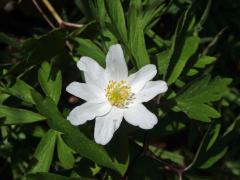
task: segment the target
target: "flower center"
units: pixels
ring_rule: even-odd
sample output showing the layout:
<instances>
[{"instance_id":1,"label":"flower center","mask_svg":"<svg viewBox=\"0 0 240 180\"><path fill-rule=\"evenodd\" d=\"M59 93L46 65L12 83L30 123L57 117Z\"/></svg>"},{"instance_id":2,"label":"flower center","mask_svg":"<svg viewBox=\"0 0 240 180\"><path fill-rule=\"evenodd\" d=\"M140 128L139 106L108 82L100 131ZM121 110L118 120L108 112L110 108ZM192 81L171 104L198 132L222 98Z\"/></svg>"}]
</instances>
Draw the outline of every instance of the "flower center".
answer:
<instances>
[{"instance_id":1,"label":"flower center","mask_svg":"<svg viewBox=\"0 0 240 180\"><path fill-rule=\"evenodd\" d=\"M123 80L118 82L119 81L116 81L110 80L105 90L105 94L108 100L111 104L112 105L121 108L125 107L129 102L132 98L131 87L130 87L126 85L126 81Z\"/></svg>"}]
</instances>

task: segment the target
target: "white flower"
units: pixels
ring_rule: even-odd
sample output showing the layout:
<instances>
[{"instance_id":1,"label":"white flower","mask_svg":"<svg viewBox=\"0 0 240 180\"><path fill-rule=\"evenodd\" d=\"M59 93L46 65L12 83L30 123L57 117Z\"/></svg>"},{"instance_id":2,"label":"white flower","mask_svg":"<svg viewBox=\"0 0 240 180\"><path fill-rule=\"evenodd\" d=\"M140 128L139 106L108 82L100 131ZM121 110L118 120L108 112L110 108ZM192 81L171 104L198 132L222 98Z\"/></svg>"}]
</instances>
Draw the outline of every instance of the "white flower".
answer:
<instances>
[{"instance_id":1,"label":"white flower","mask_svg":"<svg viewBox=\"0 0 240 180\"><path fill-rule=\"evenodd\" d=\"M166 82L162 81L151 81L156 74L157 73L156 66L152 64L148 64L135 73L128 76L128 69L121 46L118 44L111 46L106 57L106 69L102 68L96 61L88 57L82 57L77 63L78 68L85 73L84 74L86 83L73 82L67 86L66 91L86 101L84 104L76 107L72 110L67 118L73 125L80 125L85 123L86 121L96 119L95 123L94 136L96 142L103 145L107 144L112 138L114 133L119 127L123 118L129 123L135 126L138 126L143 129L152 129L157 122L157 116L149 111L142 103L150 100L160 93L166 92L168 88Z\"/></svg>"}]
</instances>

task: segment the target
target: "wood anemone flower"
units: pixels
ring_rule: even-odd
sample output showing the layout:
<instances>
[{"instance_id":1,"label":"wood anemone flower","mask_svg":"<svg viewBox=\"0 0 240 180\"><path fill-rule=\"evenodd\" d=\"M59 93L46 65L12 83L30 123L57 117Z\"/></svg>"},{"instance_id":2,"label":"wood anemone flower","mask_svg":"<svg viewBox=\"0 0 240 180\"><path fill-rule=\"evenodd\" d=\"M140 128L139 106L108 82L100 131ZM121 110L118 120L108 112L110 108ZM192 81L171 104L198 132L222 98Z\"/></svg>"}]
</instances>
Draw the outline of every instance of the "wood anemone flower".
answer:
<instances>
[{"instance_id":1,"label":"wood anemone flower","mask_svg":"<svg viewBox=\"0 0 240 180\"><path fill-rule=\"evenodd\" d=\"M87 101L81 105L76 107L72 110L67 118L73 125L80 125L85 123L86 121L95 119L94 138L97 143L104 145L110 141L114 133L119 127L123 118L129 123L135 126L138 126L143 129L152 129L157 123L157 116L148 110L142 103L151 100L158 94L166 92L168 88L166 82L161 80L155 81L151 81L157 72L155 65L151 64L146 65L135 73L128 76L128 69L124 57L123 51L120 45L117 44L110 47L106 57L106 69L102 68L96 61L88 57L82 57L77 63L78 68L83 71L86 83L72 82L66 87L66 91L73 95Z\"/></svg>"}]
</instances>

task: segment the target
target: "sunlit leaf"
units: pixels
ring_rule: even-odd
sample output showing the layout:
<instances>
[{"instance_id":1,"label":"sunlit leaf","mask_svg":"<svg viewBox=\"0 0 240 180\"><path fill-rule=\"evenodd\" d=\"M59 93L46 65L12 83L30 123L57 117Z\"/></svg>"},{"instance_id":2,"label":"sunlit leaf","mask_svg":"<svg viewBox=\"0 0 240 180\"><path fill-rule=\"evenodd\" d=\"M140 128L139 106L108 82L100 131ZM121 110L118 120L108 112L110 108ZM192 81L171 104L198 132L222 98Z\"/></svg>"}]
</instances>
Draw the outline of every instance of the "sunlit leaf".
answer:
<instances>
[{"instance_id":1,"label":"sunlit leaf","mask_svg":"<svg viewBox=\"0 0 240 180\"><path fill-rule=\"evenodd\" d=\"M48 172L52 162L54 152L55 144L57 137L57 132L54 130L50 129L43 137L38 145L36 150L34 154L34 158L35 158L37 162L36 163L33 167L30 172L32 173L41 172Z\"/></svg>"},{"instance_id":2,"label":"sunlit leaf","mask_svg":"<svg viewBox=\"0 0 240 180\"><path fill-rule=\"evenodd\" d=\"M110 18L115 30L118 34L120 38L119 40L121 40L126 43L128 38L126 37L128 37L126 25L124 13L122 5L120 0L116 0L112 1L105 1L107 6L108 14Z\"/></svg>"},{"instance_id":3,"label":"sunlit leaf","mask_svg":"<svg viewBox=\"0 0 240 180\"><path fill-rule=\"evenodd\" d=\"M77 44L77 51L83 56L87 56L92 58L98 62L99 64L104 65L105 65L105 55L99 47L91 41L89 39L75 38L75 40Z\"/></svg>"},{"instance_id":4,"label":"sunlit leaf","mask_svg":"<svg viewBox=\"0 0 240 180\"><path fill-rule=\"evenodd\" d=\"M47 173L41 172L43 173L39 173L31 174L27 175L26 179L29 180L91 180L87 178L73 177L68 177L57 174L51 173Z\"/></svg>"},{"instance_id":5,"label":"sunlit leaf","mask_svg":"<svg viewBox=\"0 0 240 180\"><path fill-rule=\"evenodd\" d=\"M145 42L143 29L142 22L142 18L140 13L141 9L141 1L139 0L135 0L137 1L131 1L128 14L128 25L129 31L128 29L129 39L129 44L131 51L132 54L134 58L138 68L140 68L145 65L150 63L150 60L147 51Z\"/></svg>"},{"instance_id":6,"label":"sunlit leaf","mask_svg":"<svg viewBox=\"0 0 240 180\"><path fill-rule=\"evenodd\" d=\"M63 118L61 114L58 110L56 104L50 98L46 97L45 99L40 96L39 94L33 93L33 97L36 103L37 109L48 118L48 122L51 128L63 133L63 138L67 145L78 153L82 156L87 158L99 164L112 169L120 171L114 164L104 148L88 138L76 127L70 124L67 120Z\"/></svg>"},{"instance_id":7,"label":"sunlit leaf","mask_svg":"<svg viewBox=\"0 0 240 180\"><path fill-rule=\"evenodd\" d=\"M11 95L23 100L24 101L28 103L33 104L35 103L32 98L31 93L31 91L34 91L33 87L32 87L22 80L20 79L16 79L16 80L12 82L12 84L5 86L0 87L0 91L4 92Z\"/></svg>"},{"instance_id":8,"label":"sunlit leaf","mask_svg":"<svg viewBox=\"0 0 240 180\"><path fill-rule=\"evenodd\" d=\"M225 78L216 77L210 81L211 77L207 76L195 82L184 91L178 96L176 98L177 104L180 109L181 110L187 114L190 118L202 121L209 122L212 118L216 118L220 117L220 114L213 108L208 104L205 103L208 103L213 102L219 100L226 92L231 81L231 79Z\"/></svg>"},{"instance_id":9,"label":"sunlit leaf","mask_svg":"<svg viewBox=\"0 0 240 180\"><path fill-rule=\"evenodd\" d=\"M20 124L31 123L45 120L46 118L41 115L34 112L23 109L15 108L7 106L1 105L0 106L0 118L1 123L5 125L14 124Z\"/></svg>"},{"instance_id":10,"label":"sunlit leaf","mask_svg":"<svg viewBox=\"0 0 240 180\"><path fill-rule=\"evenodd\" d=\"M60 134L59 133L57 140L57 147L58 157L60 161L62 166L67 169L69 169L73 167L75 159L73 155L73 150L66 145Z\"/></svg>"},{"instance_id":11,"label":"sunlit leaf","mask_svg":"<svg viewBox=\"0 0 240 180\"><path fill-rule=\"evenodd\" d=\"M58 102L61 94L62 82L62 78L61 73L60 71L54 72L54 71L51 67L51 65L47 62L43 62L40 69L39 68L38 75L38 79L41 86L46 95L53 99L57 104Z\"/></svg>"}]
</instances>

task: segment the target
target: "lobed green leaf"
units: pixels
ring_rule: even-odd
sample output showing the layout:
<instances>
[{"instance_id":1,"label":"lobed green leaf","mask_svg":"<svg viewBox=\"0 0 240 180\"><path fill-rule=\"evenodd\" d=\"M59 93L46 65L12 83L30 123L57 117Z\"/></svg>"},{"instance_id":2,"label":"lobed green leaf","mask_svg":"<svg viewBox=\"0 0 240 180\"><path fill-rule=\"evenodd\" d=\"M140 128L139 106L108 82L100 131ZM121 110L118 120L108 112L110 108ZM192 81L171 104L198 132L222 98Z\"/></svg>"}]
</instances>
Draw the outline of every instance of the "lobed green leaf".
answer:
<instances>
[{"instance_id":1,"label":"lobed green leaf","mask_svg":"<svg viewBox=\"0 0 240 180\"><path fill-rule=\"evenodd\" d=\"M175 49L175 56L172 56L169 66L168 70L169 74L167 78L168 85L173 83L177 80L184 68L187 62L191 56L195 53L198 48L200 40L201 39L195 36L191 36L191 37L186 38L185 42L182 45L182 49Z\"/></svg>"},{"instance_id":2,"label":"lobed green leaf","mask_svg":"<svg viewBox=\"0 0 240 180\"><path fill-rule=\"evenodd\" d=\"M42 121L46 119L45 117L37 113L23 109L15 108L7 106L1 105L0 106L0 118L2 122L1 123L5 125L17 124L21 124L37 122Z\"/></svg>"},{"instance_id":3,"label":"lobed green leaf","mask_svg":"<svg viewBox=\"0 0 240 180\"><path fill-rule=\"evenodd\" d=\"M23 43L22 48L23 51L26 57L27 57L28 63L39 64L43 61L48 61L52 58L63 52L65 49L65 44L66 38L65 40L66 35L63 29L56 29L42 36L37 36L33 38L28 39Z\"/></svg>"},{"instance_id":4,"label":"lobed green leaf","mask_svg":"<svg viewBox=\"0 0 240 180\"><path fill-rule=\"evenodd\" d=\"M29 180L91 180L87 178L73 177L68 177L57 174L51 173L42 172L40 173L31 174L27 175L26 179Z\"/></svg>"},{"instance_id":5,"label":"lobed green leaf","mask_svg":"<svg viewBox=\"0 0 240 180\"><path fill-rule=\"evenodd\" d=\"M120 38L121 41L122 39L122 42L127 43L128 36L127 34L127 30L126 26L125 17L122 5L120 0L112 0L110 1L105 1L107 6L108 14L114 27L115 31L117 31Z\"/></svg>"},{"instance_id":6,"label":"lobed green leaf","mask_svg":"<svg viewBox=\"0 0 240 180\"><path fill-rule=\"evenodd\" d=\"M62 83L62 79L61 72L60 70L56 72L53 71L51 65L47 62L46 61L42 63L41 67L38 72L38 80L45 94L54 100L56 104L58 103L61 93Z\"/></svg>"},{"instance_id":7,"label":"lobed green leaf","mask_svg":"<svg viewBox=\"0 0 240 180\"><path fill-rule=\"evenodd\" d=\"M129 46L132 54L134 58L137 65L137 68L141 68L143 66L147 64L150 64L150 61L146 47L144 36L143 26L142 22L142 18L140 13L141 11L141 1L139 0L135 0L137 1L131 1L130 4L128 15L128 26L129 42Z\"/></svg>"},{"instance_id":8,"label":"lobed green leaf","mask_svg":"<svg viewBox=\"0 0 240 180\"><path fill-rule=\"evenodd\" d=\"M98 62L99 64L104 65L105 65L105 55L101 49L93 42L88 39L79 38L75 38L75 42L77 43L77 48L76 48L79 53L83 56L87 56L92 58Z\"/></svg>"},{"instance_id":9,"label":"lobed green leaf","mask_svg":"<svg viewBox=\"0 0 240 180\"><path fill-rule=\"evenodd\" d=\"M34 154L34 158L38 161L37 162L33 167L30 172L30 173L43 172L48 172L52 162L54 152L55 144L57 137L58 132L54 130L50 129L43 137L38 145L36 150Z\"/></svg>"},{"instance_id":10,"label":"lobed green leaf","mask_svg":"<svg viewBox=\"0 0 240 180\"><path fill-rule=\"evenodd\" d=\"M209 122L211 118L216 118L220 117L220 114L208 104L205 103L208 103L213 102L219 100L226 92L231 81L231 79L225 78L216 77L210 81L211 77L207 76L193 83L176 97L177 106L190 117L190 118L207 122Z\"/></svg>"},{"instance_id":11,"label":"lobed green leaf","mask_svg":"<svg viewBox=\"0 0 240 180\"><path fill-rule=\"evenodd\" d=\"M15 79L12 83L12 84L5 86L0 86L0 91L4 92L5 93L16 97L30 104L35 104L35 103L32 97L31 92L36 90L32 87L22 80L20 79Z\"/></svg>"},{"instance_id":12,"label":"lobed green leaf","mask_svg":"<svg viewBox=\"0 0 240 180\"><path fill-rule=\"evenodd\" d=\"M87 158L95 162L100 165L116 170L121 173L121 169L118 169L109 156L106 151L103 147L97 144L88 138L76 127L71 125L67 120L63 118L61 114L58 110L55 102L48 97L44 98L40 97L42 96L37 93L32 92L33 97L36 103L36 106L38 110L48 118L48 123L51 128L63 133L63 138L67 145L78 153L82 156Z\"/></svg>"},{"instance_id":13,"label":"lobed green leaf","mask_svg":"<svg viewBox=\"0 0 240 180\"><path fill-rule=\"evenodd\" d=\"M59 160L61 164L65 169L69 169L73 167L75 160L74 156L73 155L73 150L66 145L59 132L57 140L57 151Z\"/></svg>"}]
</instances>

